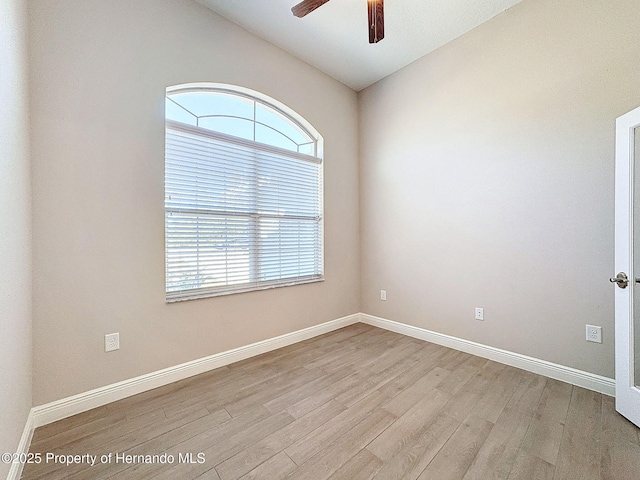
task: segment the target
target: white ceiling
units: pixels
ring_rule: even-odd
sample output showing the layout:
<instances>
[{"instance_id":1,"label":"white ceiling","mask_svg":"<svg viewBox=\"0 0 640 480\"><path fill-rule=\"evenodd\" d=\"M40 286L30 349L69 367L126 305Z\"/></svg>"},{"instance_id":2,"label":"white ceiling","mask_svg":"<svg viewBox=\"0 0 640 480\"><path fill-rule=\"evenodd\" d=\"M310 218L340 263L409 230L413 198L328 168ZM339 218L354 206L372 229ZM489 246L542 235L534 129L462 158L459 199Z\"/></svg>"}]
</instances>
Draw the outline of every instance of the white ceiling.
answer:
<instances>
[{"instance_id":1,"label":"white ceiling","mask_svg":"<svg viewBox=\"0 0 640 480\"><path fill-rule=\"evenodd\" d=\"M302 0L196 0L217 13L319 69L357 91L366 87L454 39L523 0L387 0L384 5L385 23L385 38L378 44L368 44L367 0L332 0L301 19L292 16L291 7Z\"/></svg>"}]
</instances>

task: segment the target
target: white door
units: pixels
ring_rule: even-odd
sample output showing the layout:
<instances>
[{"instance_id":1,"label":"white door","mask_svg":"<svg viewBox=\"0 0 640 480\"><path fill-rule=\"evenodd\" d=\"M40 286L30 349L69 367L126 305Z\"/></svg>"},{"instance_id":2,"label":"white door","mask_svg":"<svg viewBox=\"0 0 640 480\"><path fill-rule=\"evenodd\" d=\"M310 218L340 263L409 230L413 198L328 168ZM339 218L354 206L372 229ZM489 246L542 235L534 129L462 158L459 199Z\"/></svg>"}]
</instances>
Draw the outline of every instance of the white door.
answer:
<instances>
[{"instance_id":1,"label":"white door","mask_svg":"<svg viewBox=\"0 0 640 480\"><path fill-rule=\"evenodd\" d=\"M616 119L615 221L615 269L617 276L610 279L618 285L615 289L615 324L616 410L634 423L640 426L640 107Z\"/></svg>"}]
</instances>

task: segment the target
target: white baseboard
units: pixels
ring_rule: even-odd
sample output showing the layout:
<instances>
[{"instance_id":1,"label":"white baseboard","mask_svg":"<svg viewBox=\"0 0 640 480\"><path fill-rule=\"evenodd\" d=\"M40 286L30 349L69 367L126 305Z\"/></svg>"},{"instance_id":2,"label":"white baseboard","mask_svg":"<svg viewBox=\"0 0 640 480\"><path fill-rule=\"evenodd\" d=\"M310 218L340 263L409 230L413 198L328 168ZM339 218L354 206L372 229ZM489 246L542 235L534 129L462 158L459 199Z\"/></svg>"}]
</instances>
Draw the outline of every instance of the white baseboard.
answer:
<instances>
[{"instance_id":1,"label":"white baseboard","mask_svg":"<svg viewBox=\"0 0 640 480\"><path fill-rule=\"evenodd\" d=\"M15 453L19 455L28 453L34 430L33 409L30 410L19 444ZM6 480L19 480L22 474L24 463L20 462L12 463Z\"/></svg>"},{"instance_id":2,"label":"white baseboard","mask_svg":"<svg viewBox=\"0 0 640 480\"><path fill-rule=\"evenodd\" d=\"M116 383L39 406L32 408L32 417L33 429L109 403L180 380L196 375L251 357L296 343L359 322L359 314L354 314L345 317L252 344L216 354Z\"/></svg>"},{"instance_id":3,"label":"white baseboard","mask_svg":"<svg viewBox=\"0 0 640 480\"><path fill-rule=\"evenodd\" d=\"M543 360L489 346L409 325L362 313L360 313L360 321L370 325L468 353L555 379L575 385L610 396L615 396L615 380L610 378L583 371Z\"/></svg>"}]
</instances>

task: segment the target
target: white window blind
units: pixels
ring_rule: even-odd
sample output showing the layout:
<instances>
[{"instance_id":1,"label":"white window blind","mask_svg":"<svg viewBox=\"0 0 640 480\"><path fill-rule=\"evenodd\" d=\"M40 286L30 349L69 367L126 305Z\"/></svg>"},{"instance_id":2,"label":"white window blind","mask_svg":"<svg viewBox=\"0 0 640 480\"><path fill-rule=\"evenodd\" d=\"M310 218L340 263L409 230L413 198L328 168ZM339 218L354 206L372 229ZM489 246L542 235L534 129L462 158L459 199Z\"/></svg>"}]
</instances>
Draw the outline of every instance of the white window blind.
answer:
<instances>
[{"instance_id":1,"label":"white window blind","mask_svg":"<svg viewBox=\"0 0 640 480\"><path fill-rule=\"evenodd\" d=\"M321 159L316 157L172 121L167 119L165 157L165 202L166 288L167 302L317 281L323 278L322 242L322 182Z\"/></svg>"}]
</instances>

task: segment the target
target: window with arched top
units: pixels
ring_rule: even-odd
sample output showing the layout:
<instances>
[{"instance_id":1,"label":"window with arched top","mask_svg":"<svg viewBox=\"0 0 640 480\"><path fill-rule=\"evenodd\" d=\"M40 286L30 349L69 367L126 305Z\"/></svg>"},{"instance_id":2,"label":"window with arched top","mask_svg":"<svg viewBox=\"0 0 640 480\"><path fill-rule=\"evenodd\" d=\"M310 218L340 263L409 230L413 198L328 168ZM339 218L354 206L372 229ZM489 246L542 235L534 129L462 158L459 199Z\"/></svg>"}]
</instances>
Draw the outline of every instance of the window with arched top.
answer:
<instances>
[{"instance_id":1,"label":"window with arched top","mask_svg":"<svg viewBox=\"0 0 640 480\"><path fill-rule=\"evenodd\" d=\"M175 301L318 281L323 279L322 229L323 225L322 190L322 138L308 122L284 105L260 93L234 86L191 84L167 88L165 108L166 123L165 166L165 240L167 301Z\"/></svg>"}]
</instances>

